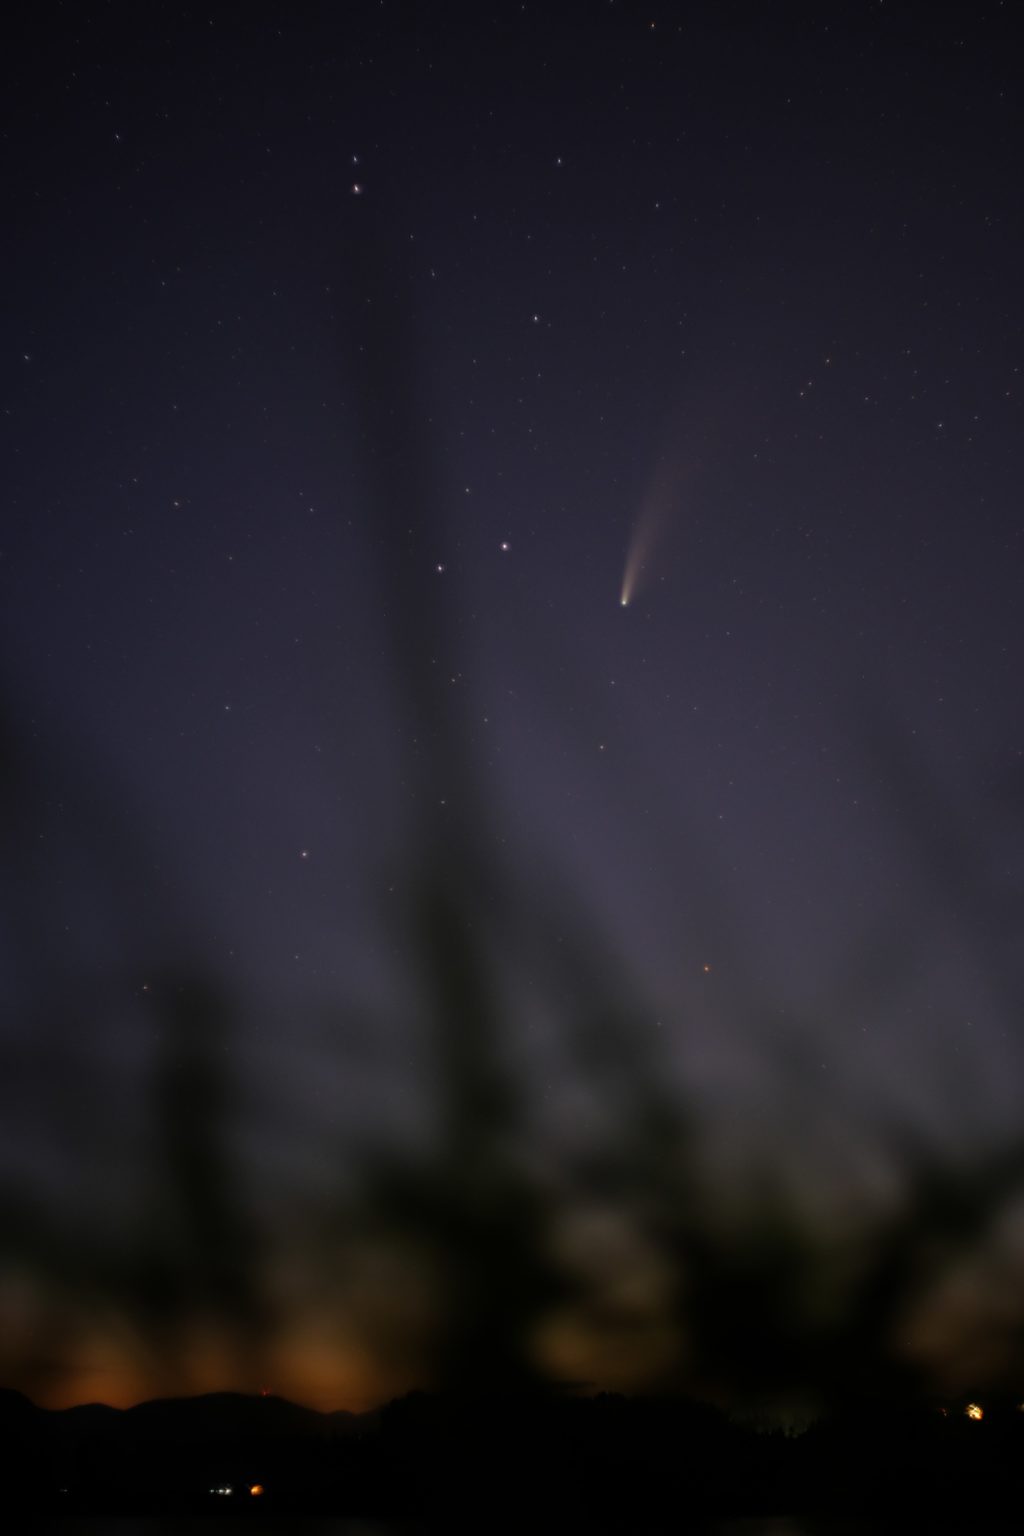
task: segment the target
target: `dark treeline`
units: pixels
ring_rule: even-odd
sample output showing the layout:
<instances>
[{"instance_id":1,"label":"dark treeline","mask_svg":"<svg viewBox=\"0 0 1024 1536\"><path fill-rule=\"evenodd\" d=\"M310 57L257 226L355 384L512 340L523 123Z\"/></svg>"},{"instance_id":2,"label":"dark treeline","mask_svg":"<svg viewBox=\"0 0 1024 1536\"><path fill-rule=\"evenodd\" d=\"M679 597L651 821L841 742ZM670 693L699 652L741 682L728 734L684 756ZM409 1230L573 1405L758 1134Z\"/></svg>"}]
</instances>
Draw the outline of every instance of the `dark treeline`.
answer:
<instances>
[{"instance_id":1,"label":"dark treeline","mask_svg":"<svg viewBox=\"0 0 1024 1536\"><path fill-rule=\"evenodd\" d=\"M472 1511L489 1519L517 1511L620 1520L789 1514L810 1517L909 1517L915 1512L993 1515L1011 1506L1024 1439L1024 1417L1014 1404L987 1404L983 1421L972 1421L960 1407L906 1412L880 1404L820 1422L800 1435L736 1424L714 1407L682 1399L572 1398L553 1396L460 1397L413 1394L369 1415L321 1415L274 1398L218 1397L147 1403L122 1413L95 1405L62 1412L41 1411L14 1393L0 1400L0 1426L9 1467L5 1495L68 1514L245 1513L270 1512L408 1517Z\"/></svg>"}]
</instances>

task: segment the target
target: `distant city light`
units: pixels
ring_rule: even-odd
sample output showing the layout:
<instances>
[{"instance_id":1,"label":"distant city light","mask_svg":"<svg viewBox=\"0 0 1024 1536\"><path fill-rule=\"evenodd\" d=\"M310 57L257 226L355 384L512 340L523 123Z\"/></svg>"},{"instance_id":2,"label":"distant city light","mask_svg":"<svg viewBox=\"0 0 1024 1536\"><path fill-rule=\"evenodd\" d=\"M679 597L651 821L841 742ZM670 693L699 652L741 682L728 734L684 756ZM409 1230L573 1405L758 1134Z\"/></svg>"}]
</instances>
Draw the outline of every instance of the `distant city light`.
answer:
<instances>
[{"instance_id":1,"label":"distant city light","mask_svg":"<svg viewBox=\"0 0 1024 1536\"><path fill-rule=\"evenodd\" d=\"M982 1420L984 1415L982 1407L978 1404L972 1402L967 1405L965 1411L968 1418L978 1421Z\"/></svg>"},{"instance_id":2,"label":"distant city light","mask_svg":"<svg viewBox=\"0 0 1024 1536\"><path fill-rule=\"evenodd\" d=\"M264 1486L258 1483L253 1485L249 1489L250 1496L257 1497L262 1496L264 1492Z\"/></svg>"}]
</instances>

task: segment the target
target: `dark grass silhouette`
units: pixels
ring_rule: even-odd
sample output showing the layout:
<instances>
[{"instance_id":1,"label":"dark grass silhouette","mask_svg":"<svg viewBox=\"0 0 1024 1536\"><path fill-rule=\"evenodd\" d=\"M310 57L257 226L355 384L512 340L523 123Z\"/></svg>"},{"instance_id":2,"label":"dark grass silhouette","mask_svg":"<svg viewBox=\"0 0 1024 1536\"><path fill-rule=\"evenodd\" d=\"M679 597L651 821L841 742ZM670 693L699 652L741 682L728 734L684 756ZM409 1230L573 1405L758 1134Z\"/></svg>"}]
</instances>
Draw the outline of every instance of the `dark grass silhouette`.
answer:
<instances>
[{"instance_id":1,"label":"dark grass silhouette","mask_svg":"<svg viewBox=\"0 0 1024 1536\"><path fill-rule=\"evenodd\" d=\"M379 232L351 252L346 277L357 319L348 353L360 363L354 380L363 411L369 502L388 610L404 616L393 632L397 673L428 749L422 762L428 805L453 781L464 787L462 816L445 818L443 843L427 828L417 862L425 872L410 935L421 957L422 994L438 1063L443 1127L435 1162L371 1171L366 1192L375 1217L434 1250L445 1274L436 1382L445 1386L536 1380L533 1342L552 1306L587 1305L579 1277L552 1262L552 1233L576 1201L615 1207L661 1258L669 1274L665 1357L655 1380L664 1389L697 1388L733 1404L801 1399L824 1411L870 1400L919 1405L936 1389L925 1370L900 1348L900 1332L939 1281L980 1246L1022 1189L1024 1138L953 1159L898 1122L888 1132L903 1197L863 1223L852 1262L845 1234L815 1229L781 1178L765 1171L737 1223L722 1219L718 1192L702 1172L700 1113L673 1086L651 1032L632 1027L645 1010L641 987L577 890L565 890L555 871L536 871L531 890L483 859L484 798L463 725L439 681L449 674L453 597L421 581L428 546L443 547L442 478L419 429L425 413L417 391L413 323L401 294L383 280ZM548 974L554 993L569 997L563 1026L570 1066L605 1108L601 1140L566 1154L550 1182L523 1173L530 1134L529 1089L499 1065L499 1041L516 1020L503 1017L498 952L510 950ZM925 763L909 761L898 728L863 701L864 733L924 877L952 906L986 914L963 936L998 982L1008 1018L1019 1010L1022 989L1007 962L1004 940L1014 932L1006 895L990 888L970 831L941 797ZM742 953L743 940L718 881L687 834L665 819L702 895L719 953ZM874 954L851 957L851 970L898 989L914 947L905 933L882 936ZM789 1079L795 1104L813 1095L813 1077L793 1048ZM1020 1346L1008 1354L999 1385L1020 1379ZM429 537L404 534L413 508Z\"/></svg>"},{"instance_id":2,"label":"dark grass silhouette","mask_svg":"<svg viewBox=\"0 0 1024 1536\"><path fill-rule=\"evenodd\" d=\"M343 355L362 413L365 512L400 710L418 741L422 816L406 844L408 903L397 935L414 968L422 1055L430 1070L433 1134L413 1152L376 1145L353 1154L334 1206L310 1219L292 1259L329 1270L337 1299L387 1363L430 1392L391 1408L360 1453L317 1464L316 1497L343 1509L439 1507L459 1487L482 1493L515 1462L523 1489L537 1490L556 1459L575 1468L560 1497L627 1508L645 1485L670 1500L664 1465L686 1440L684 1493L694 1506L753 1512L905 1500L920 1478L965 1501L1006 1482L998 1468L1011 1435L924 1412L938 1385L902 1342L908 1324L940 1282L979 1250L1024 1186L1024 1137L955 1157L894 1121L888 1135L901 1193L886 1207L860 1214L854 1237L811 1220L782 1175L769 1171L729 1207L705 1164L706 1114L669 1071L640 981L593 913L557 869L501 867L485 834L489 788L451 672L458 596L421 580L444 525L443 475L427 433L408 284L392 279L394 242L367 217L343 264L350 323ZM8 1378L40 1391L97 1314L124 1317L156 1383L171 1382L188 1336L199 1325L217 1331L240 1385L252 1386L280 1324L266 1279L275 1237L259 1223L231 1129L245 1111L222 1046L237 1024L240 1005L179 912L160 907L141 921L134 895L144 882L136 827L79 765L68 772L72 824L131 952L150 955L159 1025L145 1116L148 1132L141 1214L129 1221L57 1220L42 1192L10 1176L3 1203L4 1263L49 1299L3 1359ZM48 895L35 850L42 779L8 705L0 738L4 913L22 1020L11 1059L21 1094L97 1148L100 1076L80 1054L83 1022L117 1006L116 963L87 972L49 943ZM1020 1012L1021 979L1005 953L1020 912L1015 893L994 889L971 836L892 722L865 713L864 730L924 876L953 906L987 914L963 934L993 977L1008 1019ZM717 1410L668 1401L575 1403L543 1340L578 1323L642 1352L648 1390L767 1413L797 1403L824 1421L804 1442L731 1427ZM530 1076L512 1049L518 1027L508 972L526 966L560 1008L562 1060L596 1108L591 1130L545 1126ZM578 1215L594 1209L612 1217L658 1272L647 1300L615 1298L565 1239ZM722 953L742 955L744 939L715 870L665 811L666 838L676 838ZM361 1254L378 1247L401 1254L412 1323L378 1301L361 1312L351 1280ZM897 991L911 947L900 934L850 966ZM1000 1368L978 1387L1012 1390L1024 1367L1019 1326ZM795 1106L814 1095L796 1040L783 1067ZM7 1434L30 1444L25 1408L10 1403ZM53 1478L48 1453L32 1451L33 1476ZM442 818L435 809L453 783L459 792ZM60 1072L39 1067L41 1037ZM878 1475L862 1474L866 1446ZM158 1454L138 1465L155 1476Z\"/></svg>"},{"instance_id":3,"label":"dark grass silhouette","mask_svg":"<svg viewBox=\"0 0 1024 1536\"><path fill-rule=\"evenodd\" d=\"M20 1012L7 1055L6 1108L13 1121L27 1104L27 1132L57 1145L67 1176L81 1182L80 1202L64 1183L52 1202L35 1187L29 1171L40 1150L34 1145L3 1186L0 1250L6 1274L32 1276L34 1303L30 1328L11 1329L2 1369L30 1389L45 1392L96 1317L121 1316L154 1383L180 1381L177 1364L185 1333L207 1319L246 1378L271 1318L259 1288L261 1236L247 1214L247 1191L227 1145L238 1098L226 1062L225 1047L236 1005L203 956L206 945L152 877L155 852L97 777L51 742L29 748L13 724L25 711L9 701L3 749L3 893L10 1007ZM105 1210L104 1182L119 1183L116 1129L135 1104L137 1086L104 1053L126 1039L126 1026L145 1022L156 1036L141 1111L142 1142L132 1175L141 1184L136 1203L114 1216ZM54 891L83 873L124 957L74 951L55 941ZM52 780L52 764L64 760L65 797L57 826L43 786ZM126 998L146 985L146 1020L126 1009Z\"/></svg>"}]
</instances>

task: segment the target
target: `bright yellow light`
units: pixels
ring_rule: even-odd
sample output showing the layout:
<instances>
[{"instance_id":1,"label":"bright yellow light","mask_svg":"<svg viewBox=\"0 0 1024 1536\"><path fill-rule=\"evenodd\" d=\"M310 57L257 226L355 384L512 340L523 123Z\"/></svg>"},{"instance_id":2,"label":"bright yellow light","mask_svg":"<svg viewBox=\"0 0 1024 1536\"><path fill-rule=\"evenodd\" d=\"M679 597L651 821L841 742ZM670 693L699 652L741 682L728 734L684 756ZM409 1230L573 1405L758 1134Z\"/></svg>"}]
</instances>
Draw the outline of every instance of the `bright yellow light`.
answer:
<instances>
[{"instance_id":1,"label":"bright yellow light","mask_svg":"<svg viewBox=\"0 0 1024 1536\"><path fill-rule=\"evenodd\" d=\"M263 1495L264 1491L264 1486L258 1483L249 1487L249 1494L254 1497L258 1497Z\"/></svg>"},{"instance_id":2,"label":"bright yellow light","mask_svg":"<svg viewBox=\"0 0 1024 1536\"><path fill-rule=\"evenodd\" d=\"M979 1421L984 1417L982 1407L976 1403L969 1403L965 1410L967 1417L973 1420Z\"/></svg>"}]
</instances>

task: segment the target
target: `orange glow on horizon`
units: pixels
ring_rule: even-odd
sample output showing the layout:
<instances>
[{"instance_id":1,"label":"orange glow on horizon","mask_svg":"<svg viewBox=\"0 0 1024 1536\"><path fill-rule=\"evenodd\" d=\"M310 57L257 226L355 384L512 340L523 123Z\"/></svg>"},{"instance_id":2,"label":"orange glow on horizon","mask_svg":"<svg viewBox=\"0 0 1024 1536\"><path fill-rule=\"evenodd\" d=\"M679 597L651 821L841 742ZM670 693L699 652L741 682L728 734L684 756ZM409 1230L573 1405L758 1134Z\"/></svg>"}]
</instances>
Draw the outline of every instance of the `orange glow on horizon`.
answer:
<instances>
[{"instance_id":1,"label":"orange glow on horizon","mask_svg":"<svg viewBox=\"0 0 1024 1536\"><path fill-rule=\"evenodd\" d=\"M382 1363L360 1338L340 1336L331 1314L311 1315L307 1309L300 1326L292 1325L256 1347L248 1341L250 1358L243 1366L218 1329L196 1326L182 1339L174 1360L166 1369L154 1370L138 1340L129 1332L86 1331L68 1347L60 1369L41 1374L14 1369L11 1361L0 1357L0 1381L23 1393L40 1408L61 1410L88 1403L101 1403L123 1410L159 1398L182 1398L221 1392L282 1399L322 1412L371 1410L421 1384L412 1369Z\"/></svg>"}]
</instances>

